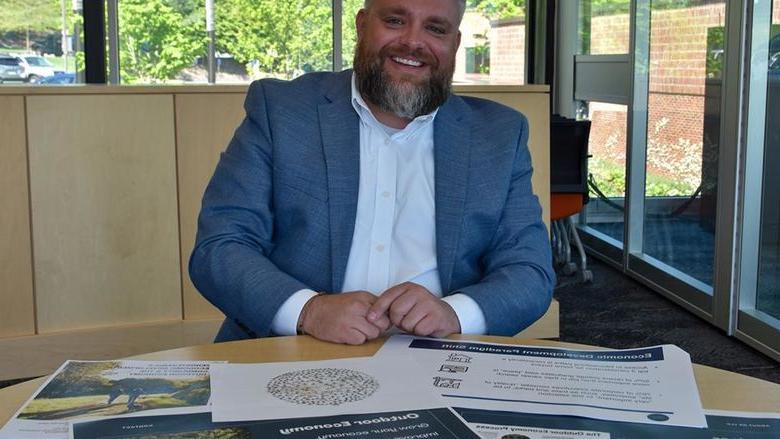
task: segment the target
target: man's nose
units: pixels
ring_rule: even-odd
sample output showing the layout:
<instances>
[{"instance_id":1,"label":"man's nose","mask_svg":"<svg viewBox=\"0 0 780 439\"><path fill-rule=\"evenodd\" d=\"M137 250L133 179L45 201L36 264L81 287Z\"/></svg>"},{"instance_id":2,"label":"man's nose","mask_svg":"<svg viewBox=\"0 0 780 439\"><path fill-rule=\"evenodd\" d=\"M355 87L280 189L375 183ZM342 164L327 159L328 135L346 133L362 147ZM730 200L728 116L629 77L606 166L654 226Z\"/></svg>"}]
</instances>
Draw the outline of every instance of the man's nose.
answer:
<instances>
[{"instance_id":1,"label":"man's nose","mask_svg":"<svg viewBox=\"0 0 780 439\"><path fill-rule=\"evenodd\" d=\"M423 38L424 34L423 33L424 30L418 26L408 26L405 30L401 36L401 43L413 50L423 47L424 43Z\"/></svg>"}]
</instances>

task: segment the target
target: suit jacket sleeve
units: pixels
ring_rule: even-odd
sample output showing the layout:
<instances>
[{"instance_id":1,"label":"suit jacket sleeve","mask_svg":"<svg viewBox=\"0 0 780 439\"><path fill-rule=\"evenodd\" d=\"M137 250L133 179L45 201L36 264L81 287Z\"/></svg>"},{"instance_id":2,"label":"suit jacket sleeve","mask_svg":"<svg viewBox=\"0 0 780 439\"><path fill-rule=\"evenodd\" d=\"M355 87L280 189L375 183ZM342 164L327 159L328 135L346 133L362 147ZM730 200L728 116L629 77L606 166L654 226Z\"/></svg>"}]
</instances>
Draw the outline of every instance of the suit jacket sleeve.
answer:
<instances>
[{"instance_id":1,"label":"suit jacket sleeve","mask_svg":"<svg viewBox=\"0 0 780 439\"><path fill-rule=\"evenodd\" d=\"M272 320L278 309L291 294L308 286L278 268L268 257L273 249L274 218L273 213L273 171L272 138L269 128L267 108L262 82L254 82L250 88L245 103L246 116L226 149L222 154L214 174L204 193L195 246L189 262L190 276L197 289L213 304L229 317L261 337L269 335Z\"/></svg>"},{"instance_id":2,"label":"suit jacket sleeve","mask_svg":"<svg viewBox=\"0 0 780 439\"><path fill-rule=\"evenodd\" d=\"M511 336L533 323L545 313L551 301L555 277L552 267L551 249L547 230L541 218L542 211L537 198L532 191L531 177L532 173L531 157L527 146L528 134L528 120L522 115L506 201L495 233L487 250L479 260L483 275L480 281L457 290L473 298L479 305L485 316L488 334Z\"/></svg>"}]
</instances>

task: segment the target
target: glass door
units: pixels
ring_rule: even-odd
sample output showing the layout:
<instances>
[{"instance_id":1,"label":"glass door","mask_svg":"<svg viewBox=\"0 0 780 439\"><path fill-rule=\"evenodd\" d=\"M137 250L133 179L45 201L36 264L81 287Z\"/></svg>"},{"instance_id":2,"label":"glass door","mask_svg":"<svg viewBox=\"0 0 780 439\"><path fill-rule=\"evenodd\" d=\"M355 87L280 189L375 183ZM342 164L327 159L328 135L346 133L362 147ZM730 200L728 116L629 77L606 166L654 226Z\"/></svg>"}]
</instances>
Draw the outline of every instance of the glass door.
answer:
<instances>
[{"instance_id":1,"label":"glass door","mask_svg":"<svg viewBox=\"0 0 780 439\"><path fill-rule=\"evenodd\" d=\"M726 1L671 1L653 0L648 3L649 21L647 77L647 111L645 143L644 186L641 250L637 255L644 263L637 266L647 274L672 278L685 284L689 293L684 299L710 314L714 270L720 134L721 128L722 63L725 58Z\"/></svg>"},{"instance_id":2,"label":"glass door","mask_svg":"<svg viewBox=\"0 0 780 439\"><path fill-rule=\"evenodd\" d=\"M580 56L575 54L574 94L579 116L592 120L590 144L591 201L580 221L581 234L589 251L697 315L776 359L780 358L780 196L780 24L780 0L733 2L722 0L581 1L579 15ZM628 32L629 40L622 54L619 35ZM559 64L571 54L558 55ZM624 57L629 68L620 67Z\"/></svg>"},{"instance_id":3,"label":"glass door","mask_svg":"<svg viewBox=\"0 0 780 439\"><path fill-rule=\"evenodd\" d=\"M737 336L775 358L780 358L780 270L780 193L777 189L780 184L780 132L777 128L780 124L780 1L759 0L754 2L751 36L750 73L746 127L745 192L741 233L744 237L742 244L740 291L737 318Z\"/></svg>"}]
</instances>

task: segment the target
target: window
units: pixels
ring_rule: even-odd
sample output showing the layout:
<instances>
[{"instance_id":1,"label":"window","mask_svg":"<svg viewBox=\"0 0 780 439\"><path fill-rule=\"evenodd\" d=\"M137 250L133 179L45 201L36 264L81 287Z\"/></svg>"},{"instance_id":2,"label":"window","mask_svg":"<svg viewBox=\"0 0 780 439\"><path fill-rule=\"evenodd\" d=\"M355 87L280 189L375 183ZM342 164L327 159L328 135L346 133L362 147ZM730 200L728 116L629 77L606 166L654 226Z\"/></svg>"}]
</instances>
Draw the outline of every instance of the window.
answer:
<instances>
[{"instance_id":1,"label":"window","mask_svg":"<svg viewBox=\"0 0 780 439\"><path fill-rule=\"evenodd\" d=\"M466 48L466 74L490 74L490 48L487 44L479 46Z\"/></svg>"},{"instance_id":2,"label":"window","mask_svg":"<svg viewBox=\"0 0 780 439\"><path fill-rule=\"evenodd\" d=\"M525 47L526 29L525 12L526 0L510 0L499 2L480 0L469 0L467 4L467 8L460 28L462 36L461 43L456 59L454 83L493 84L525 84Z\"/></svg>"},{"instance_id":3,"label":"window","mask_svg":"<svg viewBox=\"0 0 780 439\"><path fill-rule=\"evenodd\" d=\"M769 46L769 54L766 97L766 118L764 154L764 187L762 199L761 237L757 296L755 301L756 309L767 314L780 321L780 192L774 190L780 183L777 171L780 167L780 136L776 127L780 124L780 7L776 7L771 30L771 38Z\"/></svg>"},{"instance_id":4,"label":"window","mask_svg":"<svg viewBox=\"0 0 780 439\"><path fill-rule=\"evenodd\" d=\"M778 358L780 347L777 336L780 332L780 193L776 189L780 181L777 170L780 166L780 135L777 126L780 122L780 69L777 64L780 57L780 1L764 1L755 2L752 31L748 111L751 116L747 120L747 146L745 177L744 218L741 268L743 272L739 299L738 336L745 334L748 342L755 341L760 349L769 346L773 351L774 357Z\"/></svg>"},{"instance_id":5,"label":"window","mask_svg":"<svg viewBox=\"0 0 780 439\"><path fill-rule=\"evenodd\" d=\"M342 46L342 64L341 69L351 68L353 64L353 57L357 39L355 24L355 19L358 12L363 6L363 0L342 0L341 40ZM340 70L338 66L336 70Z\"/></svg>"},{"instance_id":6,"label":"window","mask_svg":"<svg viewBox=\"0 0 780 439\"><path fill-rule=\"evenodd\" d=\"M204 0L118 0L116 10L106 7L108 63L112 79L116 69L121 84L172 84L208 82L210 52L214 55L216 83L244 83L267 77L290 79L308 72L338 70L351 67L356 40L355 15L363 5L364 0L237 0L213 2L213 14L207 14ZM466 13L461 26L463 40L457 56L454 82L460 83L523 84L525 74L525 0L468 0ZM0 8L0 54L42 55L55 71L68 74L65 80L78 81L84 66L81 0L14 0ZM214 17L214 51L209 50L211 35L206 29L206 15ZM340 27L334 30L333 10L340 11ZM340 43L340 54L334 57L334 36Z\"/></svg>"},{"instance_id":7,"label":"window","mask_svg":"<svg viewBox=\"0 0 780 439\"><path fill-rule=\"evenodd\" d=\"M216 83L243 83L266 77L291 79L304 73L332 69L332 9L330 0L237 0L226 2L214 1ZM148 83L205 83L208 79L208 42L206 28L206 12L201 2L178 0L121 0L119 4L118 23L120 70L121 82L125 84Z\"/></svg>"},{"instance_id":8,"label":"window","mask_svg":"<svg viewBox=\"0 0 780 439\"><path fill-rule=\"evenodd\" d=\"M709 286L713 284L714 244L718 174L718 150L720 134L721 83L719 61L723 59L726 1L682 2L651 1L650 57L644 231L643 252Z\"/></svg>"},{"instance_id":9,"label":"window","mask_svg":"<svg viewBox=\"0 0 780 439\"><path fill-rule=\"evenodd\" d=\"M233 79L247 80L271 77L291 79L307 72L332 70L333 26L331 0L240 0L228 2L216 2L217 51L228 56L236 67L234 72L218 71L218 83L220 73L233 75ZM240 72L239 66L244 66L244 72Z\"/></svg>"},{"instance_id":10,"label":"window","mask_svg":"<svg viewBox=\"0 0 780 439\"><path fill-rule=\"evenodd\" d=\"M627 106L623 104L596 102L580 102L578 115L591 121L591 126L588 149L591 157L588 162L590 197L590 202L585 206L584 224L618 243L622 243L624 234L624 215L626 191L627 128L628 124ZM630 21L628 0L593 1L585 0L579 4L579 23L578 30L581 55L604 55L627 54L629 50L629 29Z\"/></svg>"},{"instance_id":11,"label":"window","mask_svg":"<svg viewBox=\"0 0 780 439\"><path fill-rule=\"evenodd\" d=\"M624 213L626 192L627 126L627 107L623 105L595 102L588 102L585 107L587 111L587 117L591 122L589 141L589 152L590 158L588 162L590 202L586 206L586 224L618 242L622 242L624 233Z\"/></svg>"},{"instance_id":12,"label":"window","mask_svg":"<svg viewBox=\"0 0 780 439\"><path fill-rule=\"evenodd\" d=\"M620 54L629 52L629 42L630 0L608 0L604 1L584 0L580 2L580 24L579 29L581 49L581 53L593 55Z\"/></svg>"},{"instance_id":13,"label":"window","mask_svg":"<svg viewBox=\"0 0 780 439\"><path fill-rule=\"evenodd\" d=\"M77 69L83 64L82 21L80 2L75 1L57 2L45 0L18 0L3 2L0 12L0 84L22 83L63 84L78 82Z\"/></svg>"}]
</instances>

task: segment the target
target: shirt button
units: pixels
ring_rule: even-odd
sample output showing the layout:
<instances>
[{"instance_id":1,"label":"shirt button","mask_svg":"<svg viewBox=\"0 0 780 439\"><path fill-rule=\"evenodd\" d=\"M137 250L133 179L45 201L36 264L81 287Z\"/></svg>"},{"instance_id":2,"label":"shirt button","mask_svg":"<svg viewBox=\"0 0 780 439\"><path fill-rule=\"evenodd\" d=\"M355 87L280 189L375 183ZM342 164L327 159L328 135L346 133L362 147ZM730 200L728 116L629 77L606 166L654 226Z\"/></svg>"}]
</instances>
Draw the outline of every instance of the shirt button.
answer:
<instances>
[{"instance_id":1,"label":"shirt button","mask_svg":"<svg viewBox=\"0 0 780 439\"><path fill-rule=\"evenodd\" d=\"M386 144L384 145L390 145L392 143L391 139L387 138L389 139L385 139L384 143Z\"/></svg>"},{"instance_id":2,"label":"shirt button","mask_svg":"<svg viewBox=\"0 0 780 439\"><path fill-rule=\"evenodd\" d=\"M383 252L385 248L385 246L381 244L380 244L375 247L375 248L377 252Z\"/></svg>"},{"instance_id":3,"label":"shirt button","mask_svg":"<svg viewBox=\"0 0 780 439\"><path fill-rule=\"evenodd\" d=\"M381 193L384 198L389 198L391 194L390 193L389 191L385 191Z\"/></svg>"}]
</instances>

